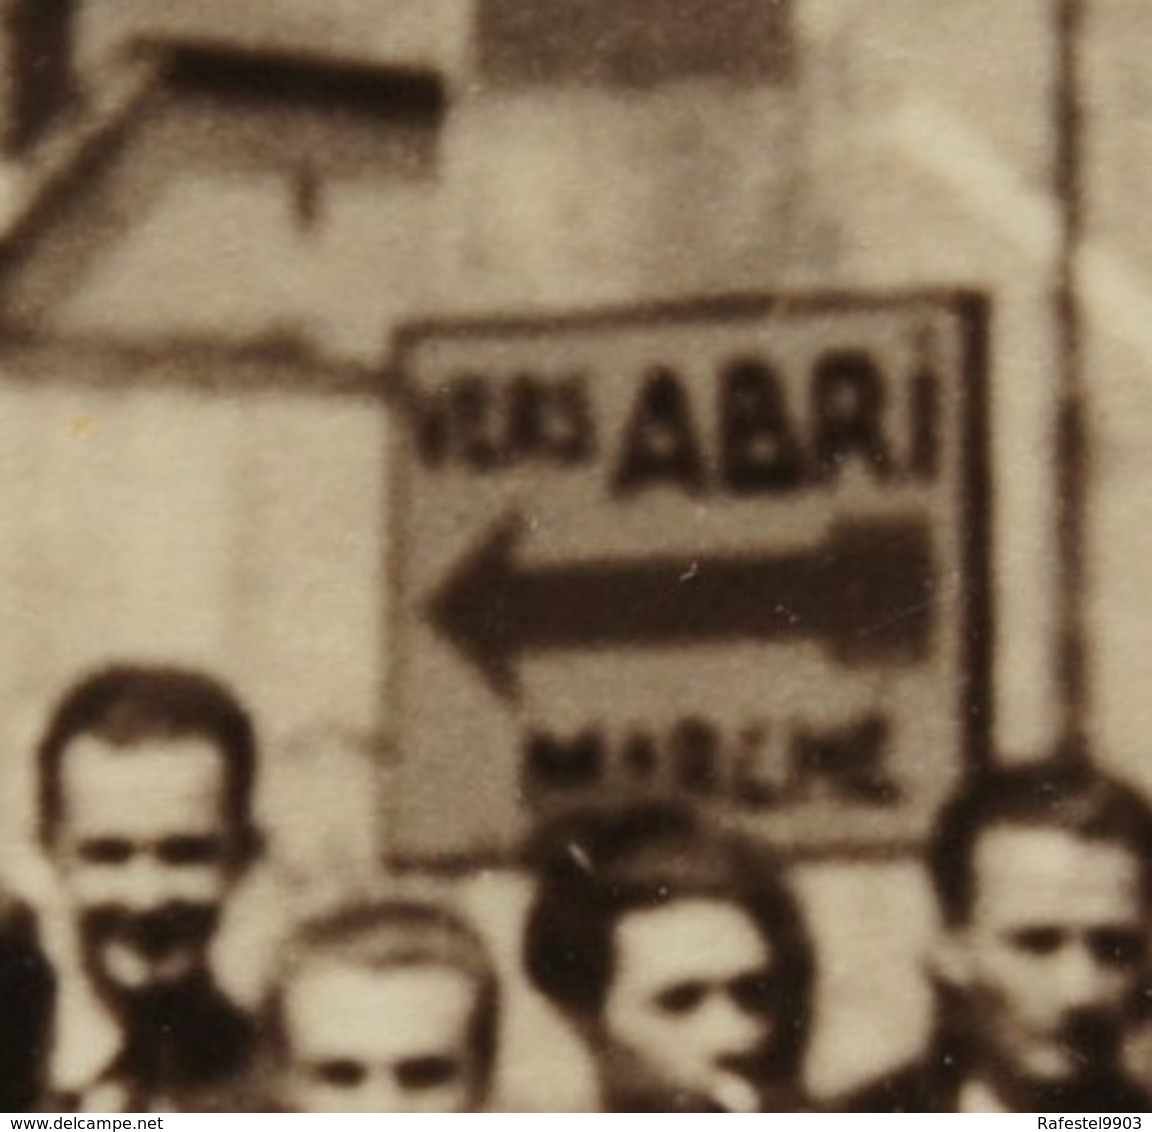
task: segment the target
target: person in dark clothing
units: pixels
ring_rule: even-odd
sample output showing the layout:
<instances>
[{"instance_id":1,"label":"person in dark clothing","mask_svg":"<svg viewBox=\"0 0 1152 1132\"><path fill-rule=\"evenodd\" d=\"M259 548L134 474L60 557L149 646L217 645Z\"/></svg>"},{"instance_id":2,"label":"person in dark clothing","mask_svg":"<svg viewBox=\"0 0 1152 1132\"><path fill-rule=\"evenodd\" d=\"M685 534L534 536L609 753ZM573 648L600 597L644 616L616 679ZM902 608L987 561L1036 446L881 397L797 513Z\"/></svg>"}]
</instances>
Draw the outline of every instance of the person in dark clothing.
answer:
<instances>
[{"instance_id":1,"label":"person in dark clothing","mask_svg":"<svg viewBox=\"0 0 1152 1132\"><path fill-rule=\"evenodd\" d=\"M38 748L40 837L56 870L78 941L84 977L113 1022L113 1040L100 1058L77 1076L53 1057L65 1040L66 1011L56 1004L45 1089L50 1107L123 1111L215 1111L229 1084L246 1070L254 1038L252 1022L214 985L207 958L223 909L257 849L251 816L257 745L249 718L230 691L213 679L193 671L163 666L117 665L86 678L64 694Z\"/></svg>"},{"instance_id":2,"label":"person in dark clothing","mask_svg":"<svg viewBox=\"0 0 1152 1132\"><path fill-rule=\"evenodd\" d=\"M38 944L33 918L26 908L12 905L0 911L0 1016L0 1112L24 1112L32 1108L41 1092L41 1072L48 1044L54 985L52 970Z\"/></svg>"},{"instance_id":3,"label":"person in dark clothing","mask_svg":"<svg viewBox=\"0 0 1152 1132\"><path fill-rule=\"evenodd\" d=\"M543 835L535 853L539 885L526 927L525 960L530 979L578 1027L597 1061L605 1112L804 1111L809 1107L799 1086L809 1027L813 973L812 947L800 912L775 863L764 849L684 808L666 804L643 804L616 810L589 810L562 819Z\"/></svg>"},{"instance_id":4,"label":"person in dark clothing","mask_svg":"<svg viewBox=\"0 0 1152 1132\"><path fill-rule=\"evenodd\" d=\"M1149 1097L1123 1073L1121 1044L1138 1013L1147 971L1147 939L1152 920L1152 811L1132 789L1079 760L989 771L971 782L941 813L927 859L944 922L932 966L939 996L937 1038L925 1056L862 1087L835 1107L853 1112L1146 1112Z\"/></svg>"}]
</instances>

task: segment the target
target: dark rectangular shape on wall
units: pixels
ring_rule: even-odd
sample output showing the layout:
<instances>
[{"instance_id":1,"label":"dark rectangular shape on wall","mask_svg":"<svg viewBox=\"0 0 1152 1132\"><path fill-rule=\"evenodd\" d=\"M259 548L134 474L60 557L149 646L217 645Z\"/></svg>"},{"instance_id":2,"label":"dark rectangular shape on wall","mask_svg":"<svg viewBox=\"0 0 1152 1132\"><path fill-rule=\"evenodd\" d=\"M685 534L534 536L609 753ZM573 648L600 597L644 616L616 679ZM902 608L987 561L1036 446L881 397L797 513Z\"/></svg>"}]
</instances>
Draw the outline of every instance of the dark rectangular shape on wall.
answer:
<instances>
[{"instance_id":1,"label":"dark rectangular shape on wall","mask_svg":"<svg viewBox=\"0 0 1152 1132\"><path fill-rule=\"evenodd\" d=\"M700 77L717 77L748 82L782 82L791 74L793 50L791 0L515 0L479 0L478 37L479 70L486 79L498 84L580 82L643 86L667 80Z\"/></svg>"},{"instance_id":2,"label":"dark rectangular shape on wall","mask_svg":"<svg viewBox=\"0 0 1152 1132\"><path fill-rule=\"evenodd\" d=\"M64 111L72 97L71 49L75 0L9 0L0 4L0 152L11 157L25 152L41 137L56 116Z\"/></svg>"}]
</instances>

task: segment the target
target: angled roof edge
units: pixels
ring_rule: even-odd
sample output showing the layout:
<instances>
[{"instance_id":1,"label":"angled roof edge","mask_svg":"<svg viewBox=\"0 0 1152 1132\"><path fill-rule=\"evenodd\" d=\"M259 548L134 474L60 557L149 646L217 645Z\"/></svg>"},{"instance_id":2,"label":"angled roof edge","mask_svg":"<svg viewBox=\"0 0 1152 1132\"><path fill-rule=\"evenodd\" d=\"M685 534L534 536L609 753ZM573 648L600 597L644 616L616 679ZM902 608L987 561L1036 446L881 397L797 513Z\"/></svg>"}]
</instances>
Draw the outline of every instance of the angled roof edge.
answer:
<instances>
[{"instance_id":1,"label":"angled roof edge","mask_svg":"<svg viewBox=\"0 0 1152 1132\"><path fill-rule=\"evenodd\" d=\"M0 282L51 213L56 202L70 193L80 181L82 171L95 167L114 147L124 128L151 92L160 85L161 71L158 61L141 59L120 70L107 84L85 113L71 117L36 150L29 168L18 177L11 194L11 203L6 215L0 218Z\"/></svg>"},{"instance_id":2,"label":"angled roof edge","mask_svg":"<svg viewBox=\"0 0 1152 1132\"><path fill-rule=\"evenodd\" d=\"M216 93L223 96L302 102L326 108L346 108L366 115L403 111L442 115L448 93L438 72L274 48L264 49L207 39L167 40L161 38L139 42L98 89L97 97L49 136L12 187L7 208L0 216L0 333L12 333L22 325L19 313L12 310L7 296L13 280L60 215L108 165L143 106L166 91Z\"/></svg>"}]
</instances>

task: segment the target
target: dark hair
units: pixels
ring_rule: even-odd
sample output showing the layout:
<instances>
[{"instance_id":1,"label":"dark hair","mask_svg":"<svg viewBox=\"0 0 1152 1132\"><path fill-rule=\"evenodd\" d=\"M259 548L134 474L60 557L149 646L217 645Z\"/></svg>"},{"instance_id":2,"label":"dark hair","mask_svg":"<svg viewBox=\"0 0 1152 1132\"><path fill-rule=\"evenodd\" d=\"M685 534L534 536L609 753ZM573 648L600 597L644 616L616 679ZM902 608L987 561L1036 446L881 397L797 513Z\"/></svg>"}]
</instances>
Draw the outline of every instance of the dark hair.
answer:
<instances>
[{"instance_id":1,"label":"dark hair","mask_svg":"<svg viewBox=\"0 0 1152 1132\"><path fill-rule=\"evenodd\" d=\"M84 677L68 689L55 707L37 751L39 778L39 825L42 842L51 842L63 810L62 765L68 746L80 736L89 735L126 749L150 738L204 737L220 751L227 777L227 815L241 837L252 838L252 802L256 765L256 742L252 721L233 693L218 680L196 671L163 665L115 664Z\"/></svg>"},{"instance_id":2,"label":"dark hair","mask_svg":"<svg viewBox=\"0 0 1152 1132\"><path fill-rule=\"evenodd\" d=\"M533 853L540 880L525 931L525 965L532 982L554 1003L575 1019L595 1018L603 1008L613 975L613 932L618 921L630 912L695 897L729 900L748 913L775 956L780 994L775 1007L782 1023L768 1067L771 1074L788 1079L799 1072L809 1033L814 972L813 950L805 922L773 856L765 848L736 833L722 829L691 810L668 803L650 803L612 810L584 810L561 820L542 836Z\"/></svg>"},{"instance_id":3,"label":"dark hair","mask_svg":"<svg viewBox=\"0 0 1152 1132\"><path fill-rule=\"evenodd\" d=\"M975 888L974 861L975 847L981 835L994 826L1020 826L1058 830L1079 838L1118 844L1132 851L1142 870L1145 898L1152 904L1152 810L1139 794L1123 782L1089 766L1086 761L1062 759L990 770L972 778L940 812L928 853L929 870L945 922L952 925L964 923L971 911Z\"/></svg>"},{"instance_id":4,"label":"dark hair","mask_svg":"<svg viewBox=\"0 0 1152 1132\"><path fill-rule=\"evenodd\" d=\"M285 1026L283 1006L285 992L299 972L315 960L336 961L374 972L408 968L441 967L464 974L474 985L476 993L469 1034L469 1045L475 1056L480 1088L490 1084L497 1050L499 1021L499 993L495 972L481 937L465 920L443 906L426 900L397 899L351 905L303 922L292 935L266 1001L264 1019L270 1050L280 1061L290 1056L290 1042Z\"/></svg>"}]
</instances>

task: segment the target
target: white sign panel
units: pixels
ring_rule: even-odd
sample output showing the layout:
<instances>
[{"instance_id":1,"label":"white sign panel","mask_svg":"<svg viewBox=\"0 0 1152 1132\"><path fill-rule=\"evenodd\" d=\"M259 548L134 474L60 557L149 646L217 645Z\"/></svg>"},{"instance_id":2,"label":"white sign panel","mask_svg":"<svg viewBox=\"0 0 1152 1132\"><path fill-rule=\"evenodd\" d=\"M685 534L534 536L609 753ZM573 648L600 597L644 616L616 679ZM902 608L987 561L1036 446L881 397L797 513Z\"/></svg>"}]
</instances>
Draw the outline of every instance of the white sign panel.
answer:
<instances>
[{"instance_id":1,"label":"white sign panel","mask_svg":"<svg viewBox=\"0 0 1152 1132\"><path fill-rule=\"evenodd\" d=\"M509 852L539 818L584 800L670 794L692 798L793 851L886 849L918 838L966 760L980 756L988 723L983 310L976 298L952 294L743 298L564 318L417 325L401 334L397 358L409 421L401 486L395 685L399 749L397 850L407 858L472 857Z\"/></svg>"}]
</instances>

